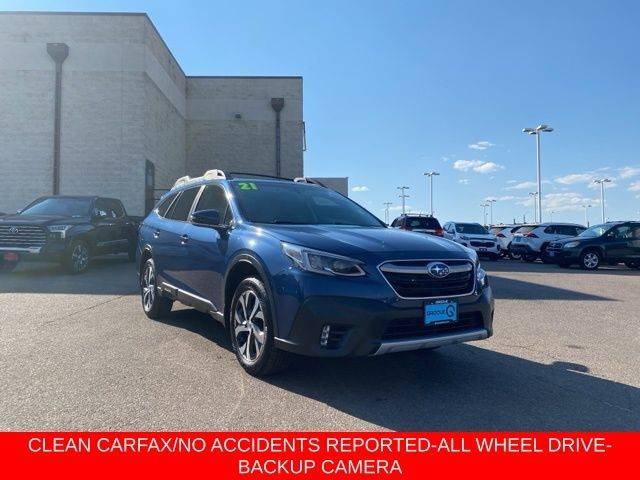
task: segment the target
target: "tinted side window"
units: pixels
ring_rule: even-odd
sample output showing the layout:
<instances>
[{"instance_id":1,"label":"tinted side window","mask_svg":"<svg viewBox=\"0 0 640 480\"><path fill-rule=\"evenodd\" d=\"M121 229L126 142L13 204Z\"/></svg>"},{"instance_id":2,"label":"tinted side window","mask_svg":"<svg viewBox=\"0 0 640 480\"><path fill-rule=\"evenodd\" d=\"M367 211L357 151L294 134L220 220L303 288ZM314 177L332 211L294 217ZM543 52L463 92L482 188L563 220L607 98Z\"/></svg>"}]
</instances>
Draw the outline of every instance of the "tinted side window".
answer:
<instances>
[{"instance_id":1,"label":"tinted side window","mask_svg":"<svg viewBox=\"0 0 640 480\"><path fill-rule=\"evenodd\" d=\"M107 202L109 206L114 217L115 218L123 218L125 215L124 209L122 205L119 201L112 199L111 200L107 200Z\"/></svg>"},{"instance_id":2,"label":"tinted side window","mask_svg":"<svg viewBox=\"0 0 640 480\"><path fill-rule=\"evenodd\" d=\"M560 227L554 226L549 226L544 229L544 233L549 234L561 234Z\"/></svg>"},{"instance_id":3,"label":"tinted side window","mask_svg":"<svg viewBox=\"0 0 640 480\"><path fill-rule=\"evenodd\" d=\"M174 220L187 221L188 215L191 209L194 200L199 190L199 187L195 187L183 191L179 198L175 202L168 214L167 217Z\"/></svg>"},{"instance_id":4,"label":"tinted side window","mask_svg":"<svg viewBox=\"0 0 640 480\"><path fill-rule=\"evenodd\" d=\"M214 210L218 211L223 224L229 223L231 219L231 213L224 189L217 185L207 185L201 195L195 210Z\"/></svg>"},{"instance_id":5,"label":"tinted side window","mask_svg":"<svg viewBox=\"0 0 640 480\"><path fill-rule=\"evenodd\" d=\"M160 216L164 217L169 209L171 205L177 194L172 194L163 200L157 208L157 212Z\"/></svg>"},{"instance_id":6,"label":"tinted side window","mask_svg":"<svg viewBox=\"0 0 640 480\"><path fill-rule=\"evenodd\" d=\"M105 199L96 199L94 206L94 215L100 218L114 218L113 213L108 203Z\"/></svg>"}]
</instances>

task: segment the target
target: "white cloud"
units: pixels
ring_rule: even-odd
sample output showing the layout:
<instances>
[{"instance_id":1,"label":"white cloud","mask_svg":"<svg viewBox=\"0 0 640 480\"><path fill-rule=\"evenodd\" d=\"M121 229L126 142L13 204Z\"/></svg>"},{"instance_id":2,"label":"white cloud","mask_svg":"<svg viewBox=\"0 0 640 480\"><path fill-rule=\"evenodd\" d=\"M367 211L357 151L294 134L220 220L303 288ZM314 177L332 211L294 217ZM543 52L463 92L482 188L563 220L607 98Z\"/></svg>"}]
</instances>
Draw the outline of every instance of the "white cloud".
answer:
<instances>
[{"instance_id":1,"label":"white cloud","mask_svg":"<svg viewBox=\"0 0 640 480\"><path fill-rule=\"evenodd\" d=\"M569 174L555 179L556 182L561 184L568 185L579 183L586 183L591 182L595 179L596 175L592 172L586 173L579 173Z\"/></svg>"},{"instance_id":2,"label":"white cloud","mask_svg":"<svg viewBox=\"0 0 640 480\"><path fill-rule=\"evenodd\" d=\"M543 195L543 209L556 211L579 211L583 209L583 205L587 204L594 205L599 203L599 198L588 198L576 192L563 192L561 193L554 193ZM533 197L520 197L517 204L529 207L532 207L534 203Z\"/></svg>"},{"instance_id":3,"label":"white cloud","mask_svg":"<svg viewBox=\"0 0 640 480\"><path fill-rule=\"evenodd\" d=\"M477 173L484 174L494 172L499 170L503 170L505 167L496 163L492 162L486 162L479 160L456 160L453 164L454 169L467 172L471 170Z\"/></svg>"},{"instance_id":4,"label":"white cloud","mask_svg":"<svg viewBox=\"0 0 640 480\"><path fill-rule=\"evenodd\" d=\"M469 179L459 179L458 182L459 183L464 185L468 185L470 183Z\"/></svg>"},{"instance_id":5,"label":"white cloud","mask_svg":"<svg viewBox=\"0 0 640 480\"><path fill-rule=\"evenodd\" d=\"M640 167L628 167L628 166L619 169L619 177L622 178L630 178L635 176L640 175Z\"/></svg>"},{"instance_id":6,"label":"white cloud","mask_svg":"<svg viewBox=\"0 0 640 480\"><path fill-rule=\"evenodd\" d=\"M532 181L524 181L505 188L505 190L513 190L530 189L535 188L537 187L537 183Z\"/></svg>"},{"instance_id":7,"label":"white cloud","mask_svg":"<svg viewBox=\"0 0 640 480\"><path fill-rule=\"evenodd\" d=\"M509 180L508 179L507 184L514 184L519 182L516 180Z\"/></svg>"},{"instance_id":8,"label":"white cloud","mask_svg":"<svg viewBox=\"0 0 640 480\"><path fill-rule=\"evenodd\" d=\"M475 143L468 145L468 149L469 148L473 150L485 150L493 146L494 146L494 144L488 141L482 140L484 141L479 141Z\"/></svg>"},{"instance_id":9,"label":"white cloud","mask_svg":"<svg viewBox=\"0 0 640 480\"><path fill-rule=\"evenodd\" d=\"M640 181L636 181L636 182L630 184L629 188L627 189L630 191L640 191Z\"/></svg>"},{"instance_id":10,"label":"white cloud","mask_svg":"<svg viewBox=\"0 0 640 480\"><path fill-rule=\"evenodd\" d=\"M366 192L370 190L367 186L363 185L359 186L355 186L350 189L354 192Z\"/></svg>"}]
</instances>

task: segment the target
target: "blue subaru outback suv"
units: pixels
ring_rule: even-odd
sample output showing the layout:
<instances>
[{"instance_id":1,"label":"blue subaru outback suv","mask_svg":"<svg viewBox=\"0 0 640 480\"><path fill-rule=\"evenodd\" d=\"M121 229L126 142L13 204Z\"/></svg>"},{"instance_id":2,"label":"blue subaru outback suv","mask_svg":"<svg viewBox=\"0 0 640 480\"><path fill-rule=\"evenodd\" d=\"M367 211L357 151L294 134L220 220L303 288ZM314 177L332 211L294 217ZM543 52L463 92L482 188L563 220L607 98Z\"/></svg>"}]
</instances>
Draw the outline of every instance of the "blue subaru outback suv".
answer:
<instances>
[{"instance_id":1,"label":"blue subaru outback suv","mask_svg":"<svg viewBox=\"0 0 640 480\"><path fill-rule=\"evenodd\" d=\"M267 375L285 367L291 353L327 357L375 355L417 349L429 349L449 344L484 339L491 336L494 304L487 276L473 251L451 241L424 234L391 229L355 202L332 190L305 179L288 180L229 174L213 169L200 178L180 178L141 224L137 252L143 310L152 320L169 314L174 300L210 314L225 326L238 361L250 375Z\"/></svg>"}]
</instances>

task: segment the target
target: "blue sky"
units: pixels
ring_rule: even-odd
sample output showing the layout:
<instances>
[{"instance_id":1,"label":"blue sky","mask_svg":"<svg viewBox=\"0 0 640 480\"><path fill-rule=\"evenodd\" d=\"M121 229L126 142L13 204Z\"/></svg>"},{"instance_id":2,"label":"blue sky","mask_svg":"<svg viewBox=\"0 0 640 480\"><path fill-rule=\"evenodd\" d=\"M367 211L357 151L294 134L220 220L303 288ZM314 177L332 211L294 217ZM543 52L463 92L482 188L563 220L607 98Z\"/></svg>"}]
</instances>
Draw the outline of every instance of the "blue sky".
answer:
<instances>
[{"instance_id":1,"label":"blue sky","mask_svg":"<svg viewBox=\"0 0 640 480\"><path fill-rule=\"evenodd\" d=\"M440 220L482 220L481 203L488 197L496 198L494 220L508 222L525 214L531 220L534 210L527 193L534 191L535 169L535 138L521 134L521 129L546 122L556 130L542 138L543 195L546 220L554 209L553 220L584 221L583 203L592 204L591 221L599 219L599 190L590 187L592 180L603 175L615 180L606 191L607 217L614 219L640 217L640 54L640 1L538 1L534 3L507 1L245 1L223 1L109 1L1 1L1 9L14 10L146 11L188 75L302 75L304 79L304 104L308 146L305 156L305 174L312 176L350 176L351 197L382 217L382 202L399 203L396 185L410 186L408 204L415 210L427 210L426 171L436 169L435 210Z\"/></svg>"}]
</instances>

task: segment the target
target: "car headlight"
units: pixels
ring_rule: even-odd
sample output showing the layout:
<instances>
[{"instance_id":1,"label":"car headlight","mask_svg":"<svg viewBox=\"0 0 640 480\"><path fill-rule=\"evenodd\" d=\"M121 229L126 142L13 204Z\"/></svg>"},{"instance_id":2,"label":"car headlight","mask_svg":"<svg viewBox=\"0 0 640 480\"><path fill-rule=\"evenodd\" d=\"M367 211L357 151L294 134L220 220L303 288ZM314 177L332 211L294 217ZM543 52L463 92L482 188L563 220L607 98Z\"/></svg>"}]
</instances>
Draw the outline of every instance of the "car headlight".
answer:
<instances>
[{"instance_id":1,"label":"car headlight","mask_svg":"<svg viewBox=\"0 0 640 480\"><path fill-rule=\"evenodd\" d=\"M52 225L54 226L49 226L47 227L50 233L56 234L60 238L64 239L66 235L67 230L68 230L73 226L71 225Z\"/></svg>"},{"instance_id":2,"label":"car headlight","mask_svg":"<svg viewBox=\"0 0 640 480\"><path fill-rule=\"evenodd\" d=\"M482 267L478 266L477 268L476 275L477 281L479 286L482 288L486 287L488 284L488 278L486 272Z\"/></svg>"},{"instance_id":3,"label":"car headlight","mask_svg":"<svg viewBox=\"0 0 640 480\"><path fill-rule=\"evenodd\" d=\"M327 275L346 276L362 276L366 274L361 267L362 262L350 258L286 243L282 243L282 250L285 255L292 260L295 266L303 270Z\"/></svg>"},{"instance_id":4,"label":"car headlight","mask_svg":"<svg viewBox=\"0 0 640 480\"><path fill-rule=\"evenodd\" d=\"M570 241L572 242L565 243L563 246L563 248L572 248L576 247L581 243L578 241Z\"/></svg>"}]
</instances>

